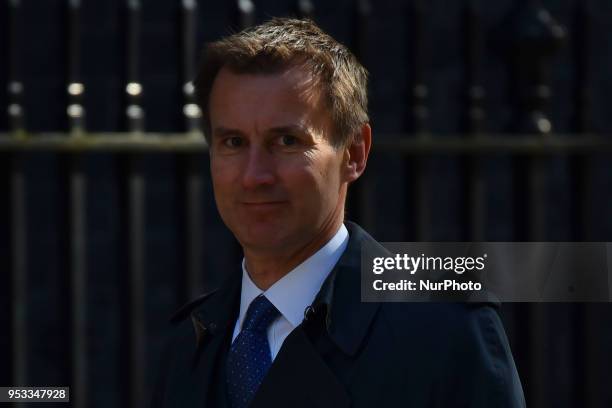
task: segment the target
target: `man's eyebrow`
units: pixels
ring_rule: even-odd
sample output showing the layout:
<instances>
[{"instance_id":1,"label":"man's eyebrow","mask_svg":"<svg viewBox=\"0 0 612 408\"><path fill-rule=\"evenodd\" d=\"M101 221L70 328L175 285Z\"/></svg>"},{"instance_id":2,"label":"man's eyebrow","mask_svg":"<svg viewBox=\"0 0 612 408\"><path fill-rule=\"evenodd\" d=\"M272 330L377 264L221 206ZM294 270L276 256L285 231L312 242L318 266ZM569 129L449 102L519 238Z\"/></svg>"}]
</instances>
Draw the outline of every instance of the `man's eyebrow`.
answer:
<instances>
[{"instance_id":1,"label":"man's eyebrow","mask_svg":"<svg viewBox=\"0 0 612 408\"><path fill-rule=\"evenodd\" d=\"M242 135L244 133L238 129L234 129L221 126L219 126L214 128L212 132L212 136L221 136L229 134L238 134Z\"/></svg>"},{"instance_id":2,"label":"man's eyebrow","mask_svg":"<svg viewBox=\"0 0 612 408\"><path fill-rule=\"evenodd\" d=\"M279 126L271 128L268 131L271 133L299 133L306 134L308 133L307 129L302 126L298 125L287 125L285 126Z\"/></svg>"},{"instance_id":3,"label":"man's eyebrow","mask_svg":"<svg viewBox=\"0 0 612 408\"><path fill-rule=\"evenodd\" d=\"M300 125L284 125L282 126L277 126L270 128L266 130L267 133L278 134L288 133L309 134L308 129ZM224 136L229 134L240 135L244 135L244 132L238 129L230 128L222 126L218 126L213 129L212 134L213 137L219 137Z\"/></svg>"}]
</instances>

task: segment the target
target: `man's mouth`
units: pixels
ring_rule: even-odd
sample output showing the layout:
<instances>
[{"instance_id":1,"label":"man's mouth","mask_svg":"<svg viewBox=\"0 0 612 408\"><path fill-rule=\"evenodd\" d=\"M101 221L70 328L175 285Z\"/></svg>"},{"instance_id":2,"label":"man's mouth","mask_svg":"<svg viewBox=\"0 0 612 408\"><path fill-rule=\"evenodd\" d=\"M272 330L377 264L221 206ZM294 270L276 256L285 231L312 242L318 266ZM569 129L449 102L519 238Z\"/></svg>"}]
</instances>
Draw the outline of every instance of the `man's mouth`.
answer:
<instances>
[{"instance_id":1,"label":"man's mouth","mask_svg":"<svg viewBox=\"0 0 612 408\"><path fill-rule=\"evenodd\" d=\"M246 201L242 204L249 206L254 206L277 205L286 203L286 201Z\"/></svg>"},{"instance_id":2,"label":"man's mouth","mask_svg":"<svg viewBox=\"0 0 612 408\"><path fill-rule=\"evenodd\" d=\"M273 210L277 209L281 207L287 203L286 201L245 201L241 203L246 209L251 210L260 211Z\"/></svg>"}]
</instances>

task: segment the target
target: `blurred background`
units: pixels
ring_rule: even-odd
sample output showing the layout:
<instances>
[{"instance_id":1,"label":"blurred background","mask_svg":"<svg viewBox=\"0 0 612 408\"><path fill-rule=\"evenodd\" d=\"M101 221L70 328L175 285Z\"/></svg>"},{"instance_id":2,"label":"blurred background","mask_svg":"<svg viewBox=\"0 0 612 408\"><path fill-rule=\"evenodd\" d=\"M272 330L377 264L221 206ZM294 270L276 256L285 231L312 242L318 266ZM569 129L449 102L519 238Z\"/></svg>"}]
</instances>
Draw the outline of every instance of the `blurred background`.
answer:
<instances>
[{"instance_id":1,"label":"blurred background","mask_svg":"<svg viewBox=\"0 0 612 408\"><path fill-rule=\"evenodd\" d=\"M612 3L608 0L337 0L148 1L128 0L5 0L0 8L0 169L0 385L70 386L73 407L143 407L148 405L161 347L168 333L168 319L179 306L216 286L230 268L239 267L240 249L218 217L212 197L206 148L199 129L200 110L194 103L191 82L202 44L274 16L307 16L354 51L371 73L370 109L375 141L367 173L350 191L347 218L358 222L380 241L612 241L612 107ZM529 407L612 407L612 309L609 304L503 304L502 313Z\"/></svg>"}]
</instances>

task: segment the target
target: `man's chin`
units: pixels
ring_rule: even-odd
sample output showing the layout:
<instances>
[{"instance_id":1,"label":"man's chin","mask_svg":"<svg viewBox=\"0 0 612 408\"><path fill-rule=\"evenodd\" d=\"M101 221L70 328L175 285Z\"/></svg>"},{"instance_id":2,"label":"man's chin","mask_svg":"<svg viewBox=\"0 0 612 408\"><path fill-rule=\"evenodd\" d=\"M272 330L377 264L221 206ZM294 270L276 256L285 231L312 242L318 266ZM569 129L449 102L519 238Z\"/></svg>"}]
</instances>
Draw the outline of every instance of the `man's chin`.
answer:
<instances>
[{"instance_id":1,"label":"man's chin","mask_svg":"<svg viewBox=\"0 0 612 408\"><path fill-rule=\"evenodd\" d=\"M238 237L241 244L245 249L266 252L279 252L284 250L287 246L289 242L288 238L290 234L284 229L280 229L278 225L260 225L253 225L249 228L241 232L234 234Z\"/></svg>"},{"instance_id":2,"label":"man's chin","mask_svg":"<svg viewBox=\"0 0 612 408\"><path fill-rule=\"evenodd\" d=\"M261 239L249 239L241 241L241 245L246 252L255 253L263 255L267 254L272 255L279 255L285 253L288 247L286 241L281 239L274 239L265 238Z\"/></svg>"}]
</instances>

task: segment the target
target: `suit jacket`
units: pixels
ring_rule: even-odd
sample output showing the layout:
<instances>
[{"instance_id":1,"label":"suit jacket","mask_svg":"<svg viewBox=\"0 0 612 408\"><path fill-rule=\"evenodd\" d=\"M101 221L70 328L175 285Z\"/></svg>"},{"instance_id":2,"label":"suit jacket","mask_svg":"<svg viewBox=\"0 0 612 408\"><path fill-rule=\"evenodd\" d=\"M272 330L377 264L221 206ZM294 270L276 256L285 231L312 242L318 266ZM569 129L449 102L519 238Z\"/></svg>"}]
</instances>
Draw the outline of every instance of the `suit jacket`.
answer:
<instances>
[{"instance_id":1,"label":"suit jacket","mask_svg":"<svg viewBox=\"0 0 612 408\"><path fill-rule=\"evenodd\" d=\"M304 322L287 337L252 402L252 407L317 407L321 408L372 407L481 407L512 408L525 406L522 388L505 333L495 303L362 303L360 299L360 251L363 244L388 252L356 224L347 223L350 237L347 248L323 285L313 304L305 313ZM154 407L227 407L225 383L225 362L240 301L241 274L237 270L220 289L201 297L180 310L172 320L174 334L163 357L159 380L152 401Z\"/></svg>"}]
</instances>

